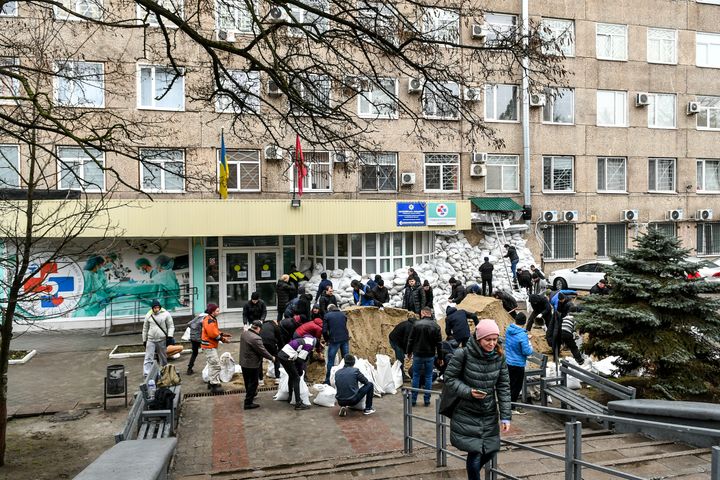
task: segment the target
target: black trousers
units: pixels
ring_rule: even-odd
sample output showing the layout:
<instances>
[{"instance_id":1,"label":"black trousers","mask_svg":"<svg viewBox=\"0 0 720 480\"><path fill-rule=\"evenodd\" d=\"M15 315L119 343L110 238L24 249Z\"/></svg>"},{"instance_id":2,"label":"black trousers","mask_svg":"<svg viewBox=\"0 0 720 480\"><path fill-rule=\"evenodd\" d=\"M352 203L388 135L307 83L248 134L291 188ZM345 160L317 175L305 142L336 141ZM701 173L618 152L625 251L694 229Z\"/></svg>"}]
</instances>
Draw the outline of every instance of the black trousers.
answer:
<instances>
[{"instance_id":1,"label":"black trousers","mask_svg":"<svg viewBox=\"0 0 720 480\"><path fill-rule=\"evenodd\" d=\"M482 294L483 296L491 296L492 294L493 287L492 286L492 279L482 279ZM487 287L487 295L486 294L486 285Z\"/></svg>"},{"instance_id":2,"label":"black trousers","mask_svg":"<svg viewBox=\"0 0 720 480\"><path fill-rule=\"evenodd\" d=\"M524 378L525 369L524 367L514 366L508 365L508 369L510 381L511 402L516 402L518 399L522 390Z\"/></svg>"},{"instance_id":3,"label":"black trousers","mask_svg":"<svg viewBox=\"0 0 720 480\"><path fill-rule=\"evenodd\" d=\"M242 373L246 391L245 401L244 402L245 406L251 405L253 401L257 394L258 383L258 372L262 368L250 368L242 367Z\"/></svg>"},{"instance_id":4,"label":"black trousers","mask_svg":"<svg viewBox=\"0 0 720 480\"><path fill-rule=\"evenodd\" d=\"M188 365L188 369L192 369L194 367L195 361L198 355L201 344L201 342L199 341L192 341L191 339L192 352Z\"/></svg>"},{"instance_id":5,"label":"black trousers","mask_svg":"<svg viewBox=\"0 0 720 480\"><path fill-rule=\"evenodd\" d=\"M570 350L574 358L578 364L585 362L574 339L573 333L562 330L561 333L561 340L564 345Z\"/></svg>"},{"instance_id":6,"label":"black trousers","mask_svg":"<svg viewBox=\"0 0 720 480\"><path fill-rule=\"evenodd\" d=\"M288 403L292 401L294 393L296 404L301 403L300 396L300 376L302 372L302 366L298 366L297 362L280 358L279 361L287 373L289 378L288 379L289 394Z\"/></svg>"},{"instance_id":7,"label":"black trousers","mask_svg":"<svg viewBox=\"0 0 720 480\"><path fill-rule=\"evenodd\" d=\"M533 310L527 322L526 329L528 332L532 329L535 319L539 317L543 319L544 325L549 325L551 318L552 312L552 308L548 306L544 311L540 312L540 311Z\"/></svg>"}]
</instances>

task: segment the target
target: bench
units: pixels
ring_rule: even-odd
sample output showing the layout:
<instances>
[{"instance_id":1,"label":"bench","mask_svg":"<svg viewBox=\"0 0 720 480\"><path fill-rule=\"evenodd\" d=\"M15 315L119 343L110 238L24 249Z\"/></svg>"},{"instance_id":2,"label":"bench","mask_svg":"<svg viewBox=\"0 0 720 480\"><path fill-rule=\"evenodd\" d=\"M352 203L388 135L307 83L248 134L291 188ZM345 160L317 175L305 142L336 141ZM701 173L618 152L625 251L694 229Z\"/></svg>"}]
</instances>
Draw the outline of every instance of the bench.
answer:
<instances>
[{"instance_id":1,"label":"bench","mask_svg":"<svg viewBox=\"0 0 720 480\"><path fill-rule=\"evenodd\" d=\"M172 408L168 410L148 410L148 380L153 378L157 382L160 375L160 370L158 364L154 363L152 369L135 394L132 406L122 430L115 434L115 442L119 443L125 440L137 440L161 438L167 438L174 435L178 417L177 413L180 405L181 391L180 385L171 386L174 396Z\"/></svg>"},{"instance_id":2,"label":"bench","mask_svg":"<svg viewBox=\"0 0 720 480\"><path fill-rule=\"evenodd\" d=\"M104 452L93 462L76 476L74 480L166 480L168 471L177 443L177 438L162 438L164 439L130 441L118 443Z\"/></svg>"},{"instance_id":3,"label":"bench","mask_svg":"<svg viewBox=\"0 0 720 480\"><path fill-rule=\"evenodd\" d=\"M635 388L624 386L572 364L562 359L560 368L561 378L540 378L542 406L547 406L547 397L550 396L560 401L562 408L575 410L583 412L606 415L610 412L607 407L567 387L567 377L573 377L581 382L594 387L610 395L623 400L630 400L635 398L636 392Z\"/></svg>"},{"instance_id":4,"label":"bench","mask_svg":"<svg viewBox=\"0 0 720 480\"><path fill-rule=\"evenodd\" d=\"M548 359L547 355L537 352L533 352L533 354L527 357L527 364L524 375L522 393L522 402L526 404L530 395L528 387L540 385L542 379L546 377L546 371Z\"/></svg>"}]
</instances>

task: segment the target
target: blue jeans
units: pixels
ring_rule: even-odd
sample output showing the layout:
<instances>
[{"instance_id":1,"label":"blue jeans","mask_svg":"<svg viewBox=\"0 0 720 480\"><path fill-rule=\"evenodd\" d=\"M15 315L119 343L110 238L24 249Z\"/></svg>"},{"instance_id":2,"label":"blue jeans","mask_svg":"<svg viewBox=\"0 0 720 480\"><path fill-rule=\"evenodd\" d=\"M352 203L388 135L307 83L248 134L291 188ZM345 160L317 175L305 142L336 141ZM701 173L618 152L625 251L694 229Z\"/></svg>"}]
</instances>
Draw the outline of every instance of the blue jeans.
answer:
<instances>
[{"instance_id":1,"label":"blue jeans","mask_svg":"<svg viewBox=\"0 0 720 480\"><path fill-rule=\"evenodd\" d=\"M433 368L435 357L420 357L413 355L412 371L412 388L420 388L421 374L423 375L424 381L423 389L427 390L431 390L432 386L432 382ZM426 405L430 403L431 395L428 393L424 393L424 402ZM415 404L417 402L418 392L414 391L412 393L412 403Z\"/></svg>"},{"instance_id":2,"label":"blue jeans","mask_svg":"<svg viewBox=\"0 0 720 480\"><path fill-rule=\"evenodd\" d=\"M355 396L350 399L344 400L338 400L338 405L342 407L347 406L351 407L355 405L360 402L364 396L365 400L365 404L364 409L367 410L372 409L372 403L374 391L374 385L372 382L368 382L368 383L362 386L355 395Z\"/></svg>"},{"instance_id":3,"label":"blue jeans","mask_svg":"<svg viewBox=\"0 0 720 480\"><path fill-rule=\"evenodd\" d=\"M401 361L399 362L404 363L405 357L405 353L404 349L399 346L398 344L391 340L390 341L390 345L394 352L396 357L396 360Z\"/></svg>"},{"instance_id":4,"label":"blue jeans","mask_svg":"<svg viewBox=\"0 0 720 480\"><path fill-rule=\"evenodd\" d=\"M492 459L492 454L488 454L479 452L468 452L466 462L466 469L468 477L468 480L481 480L480 471L482 467Z\"/></svg>"},{"instance_id":5,"label":"blue jeans","mask_svg":"<svg viewBox=\"0 0 720 480\"><path fill-rule=\"evenodd\" d=\"M328 346L327 363L326 372L325 383L330 384L330 379L331 369L334 365L335 357L339 349L340 350L342 358L349 353L349 342L347 341L342 342L330 343Z\"/></svg>"},{"instance_id":6,"label":"blue jeans","mask_svg":"<svg viewBox=\"0 0 720 480\"><path fill-rule=\"evenodd\" d=\"M517 260L515 260L511 261L511 269L513 277L513 280L517 280L517 273L516 275L517 264L519 263L519 259Z\"/></svg>"}]
</instances>

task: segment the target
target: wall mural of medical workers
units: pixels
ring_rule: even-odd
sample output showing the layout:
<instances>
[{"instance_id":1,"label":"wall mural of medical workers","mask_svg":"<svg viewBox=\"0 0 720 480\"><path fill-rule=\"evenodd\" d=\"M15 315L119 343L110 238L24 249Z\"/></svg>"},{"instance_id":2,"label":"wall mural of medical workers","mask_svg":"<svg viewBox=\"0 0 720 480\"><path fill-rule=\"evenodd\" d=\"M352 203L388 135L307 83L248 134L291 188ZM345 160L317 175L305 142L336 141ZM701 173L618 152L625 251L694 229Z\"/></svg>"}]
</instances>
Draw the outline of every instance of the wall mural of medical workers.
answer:
<instances>
[{"instance_id":1,"label":"wall mural of medical workers","mask_svg":"<svg viewBox=\"0 0 720 480\"><path fill-rule=\"evenodd\" d=\"M40 268L39 262L34 263L35 275L25 285L25 292L36 292L31 301L24 302L24 310L30 315L37 318L50 317L116 317L144 315L154 299L158 299L167 310L175 310L190 306L189 283L189 261L187 240L126 240L81 256L68 256Z\"/></svg>"}]
</instances>

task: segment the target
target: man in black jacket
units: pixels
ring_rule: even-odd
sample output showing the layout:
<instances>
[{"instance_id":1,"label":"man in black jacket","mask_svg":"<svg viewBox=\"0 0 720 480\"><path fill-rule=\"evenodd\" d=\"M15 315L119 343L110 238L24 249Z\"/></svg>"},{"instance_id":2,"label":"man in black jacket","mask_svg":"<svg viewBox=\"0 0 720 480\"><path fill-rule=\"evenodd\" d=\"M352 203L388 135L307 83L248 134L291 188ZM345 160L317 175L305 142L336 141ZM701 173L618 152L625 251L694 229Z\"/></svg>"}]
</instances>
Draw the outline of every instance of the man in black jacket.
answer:
<instances>
[{"instance_id":1,"label":"man in black jacket","mask_svg":"<svg viewBox=\"0 0 720 480\"><path fill-rule=\"evenodd\" d=\"M337 298L334 294L334 290L332 285L330 285L325 287L325 289L320 298L318 303L319 305L320 312L324 315L328 310L329 305L333 305L338 306L338 302Z\"/></svg>"},{"instance_id":2,"label":"man in black jacket","mask_svg":"<svg viewBox=\"0 0 720 480\"><path fill-rule=\"evenodd\" d=\"M547 297L541 294L534 294L529 296L529 301L532 308L532 311L526 326L526 330L529 331L532 329L535 319L540 317L546 325L549 323L552 317L552 307Z\"/></svg>"},{"instance_id":3,"label":"man in black jacket","mask_svg":"<svg viewBox=\"0 0 720 480\"><path fill-rule=\"evenodd\" d=\"M265 303L259 298L259 292L253 292L251 296L251 300L244 305L243 310L243 324L248 326L252 324L253 321L258 320L262 322L266 320L267 310Z\"/></svg>"},{"instance_id":4,"label":"man in black jacket","mask_svg":"<svg viewBox=\"0 0 720 480\"><path fill-rule=\"evenodd\" d=\"M517 253L516 247L508 244L503 245L507 249L507 253L504 256L504 258L508 258L511 263L511 269L514 281L517 282L517 273L516 269L519 261L519 257Z\"/></svg>"},{"instance_id":5,"label":"man in black jacket","mask_svg":"<svg viewBox=\"0 0 720 480\"><path fill-rule=\"evenodd\" d=\"M332 281L327 278L327 273L322 271L321 276L321 280L318 286L317 295L316 293L315 302L317 303L322 294L323 294L328 286L333 286Z\"/></svg>"},{"instance_id":6,"label":"man in black jacket","mask_svg":"<svg viewBox=\"0 0 720 480\"><path fill-rule=\"evenodd\" d=\"M486 285L487 287L487 296L492 296L492 282L494 266L489 261L489 257L484 257L484 262L479 268L482 284L482 295L486 297Z\"/></svg>"},{"instance_id":7,"label":"man in black jacket","mask_svg":"<svg viewBox=\"0 0 720 480\"><path fill-rule=\"evenodd\" d=\"M446 325L445 333L447 337L452 337L464 348L470 336L470 330L468 322L468 318L472 319L475 325L477 325L479 321L476 314L468 312L451 306L447 306L446 311L446 317L445 321Z\"/></svg>"},{"instance_id":8,"label":"man in black jacket","mask_svg":"<svg viewBox=\"0 0 720 480\"><path fill-rule=\"evenodd\" d=\"M451 285L451 295L448 302L459 304L463 301L467 294L464 286L453 277L451 277L448 283Z\"/></svg>"},{"instance_id":9,"label":"man in black jacket","mask_svg":"<svg viewBox=\"0 0 720 480\"><path fill-rule=\"evenodd\" d=\"M278 321L282 320L286 306L295 295L295 289L289 282L289 275L282 275L276 286L277 304L277 319Z\"/></svg>"},{"instance_id":10,"label":"man in black jacket","mask_svg":"<svg viewBox=\"0 0 720 480\"><path fill-rule=\"evenodd\" d=\"M371 292L371 296L375 303L375 306L381 307L390 300L389 292L387 288L384 284L384 280L381 278L376 281L377 285L373 288Z\"/></svg>"},{"instance_id":11,"label":"man in black jacket","mask_svg":"<svg viewBox=\"0 0 720 480\"><path fill-rule=\"evenodd\" d=\"M389 339L390 345L394 352L396 357L396 360L401 362L401 368L404 380L407 378L404 367L407 346L411 329L415 321L415 318L410 318L396 325L389 335Z\"/></svg>"},{"instance_id":12,"label":"man in black jacket","mask_svg":"<svg viewBox=\"0 0 720 480\"><path fill-rule=\"evenodd\" d=\"M328 348L326 372L325 383L329 385L331 369L335 364L335 357L340 350L342 358L349 354L349 332L347 328L347 316L335 305L331 303L328 307L328 311L325 315L323 322L322 333L323 337L328 344Z\"/></svg>"},{"instance_id":13,"label":"man in black jacket","mask_svg":"<svg viewBox=\"0 0 720 480\"><path fill-rule=\"evenodd\" d=\"M501 300L504 310L507 312L515 319L517 312L518 306L517 302L513 296L508 293L501 290L496 290L493 294L494 298Z\"/></svg>"},{"instance_id":14,"label":"man in black jacket","mask_svg":"<svg viewBox=\"0 0 720 480\"><path fill-rule=\"evenodd\" d=\"M429 391L432 387L433 368L436 358L443 358L441 349L442 337L440 326L432 318L432 310L426 307L421 310L421 318L414 323L409 336L406 350L412 357L412 388L420 388L421 374L424 380L422 388ZM424 403L426 407L430 405L431 393L424 393ZM417 404L418 391L412 391L412 402L413 406Z\"/></svg>"},{"instance_id":15,"label":"man in black jacket","mask_svg":"<svg viewBox=\"0 0 720 480\"><path fill-rule=\"evenodd\" d=\"M425 296L422 287L416 282L414 278L410 278L406 290L405 302L404 308L419 315L425 303Z\"/></svg>"},{"instance_id":16,"label":"man in black jacket","mask_svg":"<svg viewBox=\"0 0 720 480\"><path fill-rule=\"evenodd\" d=\"M604 295L610 295L610 289L607 285L605 279L601 279L590 289L589 294Z\"/></svg>"},{"instance_id":17,"label":"man in black jacket","mask_svg":"<svg viewBox=\"0 0 720 480\"><path fill-rule=\"evenodd\" d=\"M280 328L277 321L272 319L265 319L263 322L260 333L264 347L275 359L273 363L274 371L274 379L280 379L279 362L277 359L277 355L281 347L284 346L281 335ZM260 373L260 380L262 383L263 377L263 373L261 368Z\"/></svg>"}]
</instances>

